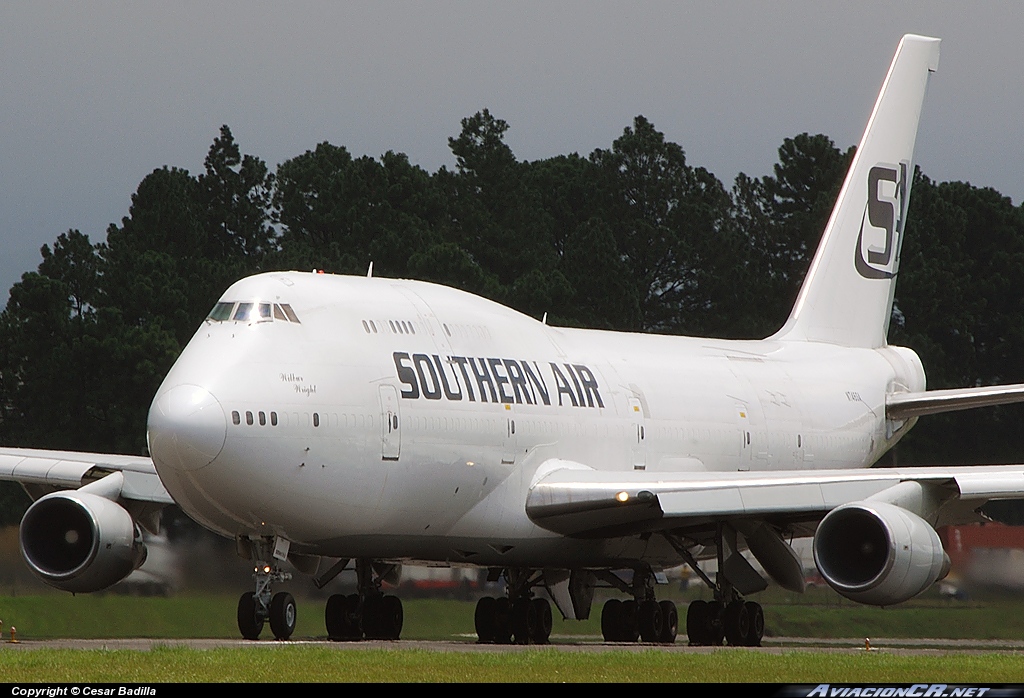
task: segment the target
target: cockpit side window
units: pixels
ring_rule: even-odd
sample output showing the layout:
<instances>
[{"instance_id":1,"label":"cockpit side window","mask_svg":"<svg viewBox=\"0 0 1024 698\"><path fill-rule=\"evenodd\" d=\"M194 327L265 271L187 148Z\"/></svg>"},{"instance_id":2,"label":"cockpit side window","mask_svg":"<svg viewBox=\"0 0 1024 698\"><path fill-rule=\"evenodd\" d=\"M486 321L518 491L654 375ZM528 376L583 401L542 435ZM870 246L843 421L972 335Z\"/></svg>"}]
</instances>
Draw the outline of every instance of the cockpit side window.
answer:
<instances>
[{"instance_id":1,"label":"cockpit side window","mask_svg":"<svg viewBox=\"0 0 1024 698\"><path fill-rule=\"evenodd\" d=\"M289 304L281 304L281 308L282 308L287 317L290 322L298 323L300 322L297 316Z\"/></svg>"},{"instance_id":2,"label":"cockpit side window","mask_svg":"<svg viewBox=\"0 0 1024 698\"><path fill-rule=\"evenodd\" d=\"M209 314L208 319L216 321L224 321L230 318L232 310L234 306L234 302L218 302Z\"/></svg>"}]
</instances>

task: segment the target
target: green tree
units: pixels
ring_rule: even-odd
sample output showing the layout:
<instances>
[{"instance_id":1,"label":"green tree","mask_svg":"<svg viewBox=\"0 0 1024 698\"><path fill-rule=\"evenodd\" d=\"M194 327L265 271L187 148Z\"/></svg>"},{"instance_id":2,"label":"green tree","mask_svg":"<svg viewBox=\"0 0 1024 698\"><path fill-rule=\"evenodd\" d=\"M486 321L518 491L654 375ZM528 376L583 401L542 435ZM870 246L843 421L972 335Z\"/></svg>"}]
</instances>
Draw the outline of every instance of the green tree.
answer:
<instances>
[{"instance_id":1,"label":"green tree","mask_svg":"<svg viewBox=\"0 0 1024 698\"><path fill-rule=\"evenodd\" d=\"M258 265L266 255L277 249L276 234L269 220L273 176L263 161L251 155L242 155L228 126L224 125L211 146L205 160L205 173L198 175L196 195L201 218L205 224L206 239L203 252L209 259L240 263L247 267Z\"/></svg>"},{"instance_id":2,"label":"green tree","mask_svg":"<svg viewBox=\"0 0 1024 698\"><path fill-rule=\"evenodd\" d=\"M276 220L282 226L281 253L274 262L276 266L302 269L319 268L339 273L364 273L372 260L378 275L403 276L407 274L409 258L438 241L435 230L444 216L444 202L428 173L410 163L405 155L388 152L378 161L369 157L352 158L346 149L325 143L278 166L273 202Z\"/></svg>"},{"instance_id":3,"label":"green tree","mask_svg":"<svg viewBox=\"0 0 1024 698\"><path fill-rule=\"evenodd\" d=\"M852 146L844 153L826 136L803 133L793 138L786 138L779 149L779 161L773 166L774 176L751 178L742 173L737 177L732 191L734 224L739 235L745 237L749 258L758 273L747 275L748 287L758 299L758 316L749 319L760 337L779 328L787 317L831 213L855 150Z\"/></svg>"},{"instance_id":4,"label":"green tree","mask_svg":"<svg viewBox=\"0 0 1024 698\"><path fill-rule=\"evenodd\" d=\"M527 165L518 161L503 138L509 126L486 109L462 120L462 129L458 137L449 139L449 145L456 158L456 172L450 173L443 168L435 175L449 202L449 218L445 234L446 238L462 247L477 264L498 279L502 294L496 298L534 316L546 310L543 306L551 302L551 291L562 285L560 280L549 284L558 261L549 237L541 200L526 182ZM537 282L548 287L538 293Z\"/></svg>"},{"instance_id":5,"label":"green tree","mask_svg":"<svg viewBox=\"0 0 1024 698\"><path fill-rule=\"evenodd\" d=\"M608 150L594 150L590 159L600 170L604 219L614 234L618 251L632 284L638 309L638 326L629 329L700 334L713 312L713 300L706 292L704 281L721 270L716 249L729 215L730 198L720 183L707 169L688 166L681 146L665 140L664 135L642 116L638 116Z\"/></svg>"},{"instance_id":6,"label":"green tree","mask_svg":"<svg viewBox=\"0 0 1024 698\"><path fill-rule=\"evenodd\" d=\"M979 188L960 182L935 183L917 171L914 180L889 342L912 347L921 357L931 389L1024 382L1024 272L1024 212L995 190ZM1024 412L1020 405L983 409L924 417L898 448L896 456L901 463L940 463L1019 462L1024 456L1024 444L1016 435Z\"/></svg>"}]
</instances>

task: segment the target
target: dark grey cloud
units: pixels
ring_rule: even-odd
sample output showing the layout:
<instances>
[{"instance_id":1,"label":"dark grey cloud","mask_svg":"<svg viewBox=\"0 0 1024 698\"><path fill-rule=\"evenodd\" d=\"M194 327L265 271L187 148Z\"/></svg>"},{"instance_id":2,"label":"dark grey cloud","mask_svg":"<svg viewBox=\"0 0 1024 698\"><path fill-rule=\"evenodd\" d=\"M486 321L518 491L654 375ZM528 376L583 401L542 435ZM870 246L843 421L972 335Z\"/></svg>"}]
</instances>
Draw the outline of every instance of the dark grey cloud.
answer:
<instances>
[{"instance_id":1,"label":"dark grey cloud","mask_svg":"<svg viewBox=\"0 0 1024 698\"><path fill-rule=\"evenodd\" d=\"M6 289L25 271L38 266L38 248L72 226L100 240L108 224L126 214L131 194L145 173L166 164L197 171L221 123L229 123L244 150L275 164L327 140L371 156L395 149L430 171L453 162L446 145L462 118L484 107L512 124L507 140L520 158L532 159L607 146L640 113L686 149L691 162L707 167L728 184L740 170L756 176L769 172L782 139L804 131L828 133L841 147L856 143L899 37L909 31L943 38L940 71L931 84L918 141L917 161L935 180L958 179L994 187L1018 203L1024 195L1021 155L1024 4L954 2L764 3L590 2L172 3L28 3L0 8L0 224L5 253L0 258L0 286Z\"/></svg>"}]
</instances>

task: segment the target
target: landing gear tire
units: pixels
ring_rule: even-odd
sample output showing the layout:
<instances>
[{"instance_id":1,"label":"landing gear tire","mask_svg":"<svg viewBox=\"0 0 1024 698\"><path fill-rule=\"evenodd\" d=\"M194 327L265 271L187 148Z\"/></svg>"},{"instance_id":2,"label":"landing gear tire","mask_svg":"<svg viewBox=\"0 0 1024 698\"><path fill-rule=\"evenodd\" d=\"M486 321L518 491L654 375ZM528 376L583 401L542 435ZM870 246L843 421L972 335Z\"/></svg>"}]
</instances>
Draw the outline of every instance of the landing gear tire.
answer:
<instances>
[{"instance_id":1,"label":"landing gear tire","mask_svg":"<svg viewBox=\"0 0 1024 698\"><path fill-rule=\"evenodd\" d=\"M498 644L510 644L512 640L513 629L512 614L512 605L508 598L504 597L500 597L495 600L494 617L494 625L495 631L494 638L494 642Z\"/></svg>"},{"instance_id":2,"label":"landing gear tire","mask_svg":"<svg viewBox=\"0 0 1024 698\"><path fill-rule=\"evenodd\" d=\"M297 618L297 608L296 603L292 595L286 592L279 592L272 597L269 619L272 632L276 640L288 640L294 632Z\"/></svg>"},{"instance_id":3,"label":"landing gear tire","mask_svg":"<svg viewBox=\"0 0 1024 698\"><path fill-rule=\"evenodd\" d=\"M619 630L620 625L619 620L621 613L622 602L618 599L611 599L606 601L602 609L601 620L601 624L602 634L605 642L616 642L620 641Z\"/></svg>"},{"instance_id":4,"label":"landing gear tire","mask_svg":"<svg viewBox=\"0 0 1024 698\"><path fill-rule=\"evenodd\" d=\"M755 602L748 602L745 604L749 618L749 622L748 633L746 637L746 646L755 647L760 647L764 632L764 614L762 606Z\"/></svg>"},{"instance_id":5,"label":"landing gear tire","mask_svg":"<svg viewBox=\"0 0 1024 698\"><path fill-rule=\"evenodd\" d=\"M479 643L491 643L495 642L496 628L496 599L493 597L483 597L478 600L475 611L474 618L475 627L478 637Z\"/></svg>"},{"instance_id":6,"label":"landing gear tire","mask_svg":"<svg viewBox=\"0 0 1024 698\"><path fill-rule=\"evenodd\" d=\"M708 617L709 613L708 602L701 600L695 600L690 603L687 610L686 623L686 629L690 646L702 646L710 644L710 635L708 631L709 621Z\"/></svg>"},{"instance_id":7,"label":"landing gear tire","mask_svg":"<svg viewBox=\"0 0 1024 698\"><path fill-rule=\"evenodd\" d=\"M678 632L678 612L675 603L669 600L663 600L658 604L660 613L662 620L662 626L660 635L657 641L666 644L671 644L675 643Z\"/></svg>"},{"instance_id":8,"label":"landing gear tire","mask_svg":"<svg viewBox=\"0 0 1024 698\"><path fill-rule=\"evenodd\" d=\"M619 628L621 640L625 642L636 642L639 638L638 615L638 603L634 600L627 600L622 603L619 616Z\"/></svg>"},{"instance_id":9,"label":"landing gear tire","mask_svg":"<svg viewBox=\"0 0 1024 698\"><path fill-rule=\"evenodd\" d=\"M350 634L349 625L346 613L347 609L347 601L345 595L335 594L329 597L325 609L325 624L329 639L333 641L338 641L350 639Z\"/></svg>"},{"instance_id":10,"label":"landing gear tire","mask_svg":"<svg viewBox=\"0 0 1024 698\"><path fill-rule=\"evenodd\" d=\"M382 597L369 597L364 600L361 622L363 633L366 639L383 639L381 625L382 615L381 611L382 607Z\"/></svg>"},{"instance_id":11,"label":"landing gear tire","mask_svg":"<svg viewBox=\"0 0 1024 698\"><path fill-rule=\"evenodd\" d=\"M750 635L750 616L748 606L742 601L733 601L726 607L723 622L726 638L730 646L747 646L747 640Z\"/></svg>"},{"instance_id":12,"label":"landing gear tire","mask_svg":"<svg viewBox=\"0 0 1024 698\"><path fill-rule=\"evenodd\" d=\"M714 646L722 646L725 636L725 630L723 620L723 605L721 601L714 601L708 602L707 629L708 644Z\"/></svg>"},{"instance_id":13,"label":"landing gear tire","mask_svg":"<svg viewBox=\"0 0 1024 698\"><path fill-rule=\"evenodd\" d=\"M380 612L379 625L381 639L390 640L398 640L404 623L404 612L401 600L397 596L389 595L382 598L379 610Z\"/></svg>"},{"instance_id":14,"label":"landing gear tire","mask_svg":"<svg viewBox=\"0 0 1024 698\"><path fill-rule=\"evenodd\" d=\"M238 627L243 637L248 640L257 640L263 628L264 623L264 619L257 617L255 594L254 592L247 592L242 594L239 600L237 610L237 619Z\"/></svg>"},{"instance_id":15,"label":"landing gear tire","mask_svg":"<svg viewBox=\"0 0 1024 698\"><path fill-rule=\"evenodd\" d=\"M536 644L548 644L553 625L553 619L550 604L546 599L540 598L535 598L530 602L536 610L537 622L534 633L531 637L532 642Z\"/></svg>"},{"instance_id":16,"label":"landing gear tire","mask_svg":"<svg viewBox=\"0 0 1024 698\"><path fill-rule=\"evenodd\" d=\"M697 600L690 603L688 608L686 622L687 635L691 646L722 646L724 636L722 604L718 601L708 602Z\"/></svg>"},{"instance_id":17,"label":"landing gear tire","mask_svg":"<svg viewBox=\"0 0 1024 698\"><path fill-rule=\"evenodd\" d=\"M531 599L521 598L512 605L512 630L515 643L522 645L529 644L531 638L535 635L538 622L537 609L533 604Z\"/></svg>"},{"instance_id":18,"label":"landing gear tire","mask_svg":"<svg viewBox=\"0 0 1024 698\"><path fill-rule=\"evenodd\" d=\"M639 635L642 641L646 643L654 643L659 642L662 634L663 620L661 609L657 601L649 599L639 603L637 609L637 620Z\"/></svg>"}]
</instances>

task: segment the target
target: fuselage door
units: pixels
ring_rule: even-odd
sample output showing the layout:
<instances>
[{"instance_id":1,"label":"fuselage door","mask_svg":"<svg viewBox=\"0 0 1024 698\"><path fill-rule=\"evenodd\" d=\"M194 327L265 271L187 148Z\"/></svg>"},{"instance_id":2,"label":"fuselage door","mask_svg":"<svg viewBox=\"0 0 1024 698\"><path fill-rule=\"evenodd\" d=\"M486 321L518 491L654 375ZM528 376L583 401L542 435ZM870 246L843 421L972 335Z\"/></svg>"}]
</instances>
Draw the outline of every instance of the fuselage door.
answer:
<instances>
[{"instance_id":1,"label":"fuselage door","mask_svg":"<svg viewBox=\"0 0 1024 698\"><path fill-rule=\"evenodd\" d=\"M400 455L401 441L399 403L396 387L389 385L380 385L379 389L382 418L382 460L391 461L397 461Z\"/></svg>"},{"instance_id":2,"label":"fuselage door","mask_svg":"<svg viewBox=\"0 0 1024 698\"><path fill-rule=\"evenodd\" d=\"M646 470L646 444L645 421L642 406L640 400L634 396L628 399L628 411L633 430L632 439L632 462L634 470Z\"/></svg>"},{"instance_id":3,"label":"fuselage door","mask_svg":"<svg viewBox=\"0 0 1024 698\"><path fill-rule=\"evenodd\" d=\"M505 434L503 442L502 455L502 464L510 465L515 463L518 439L516 433L516 425L515 416L510 404L505 404Z\"/></svg>"}]
</instances>

